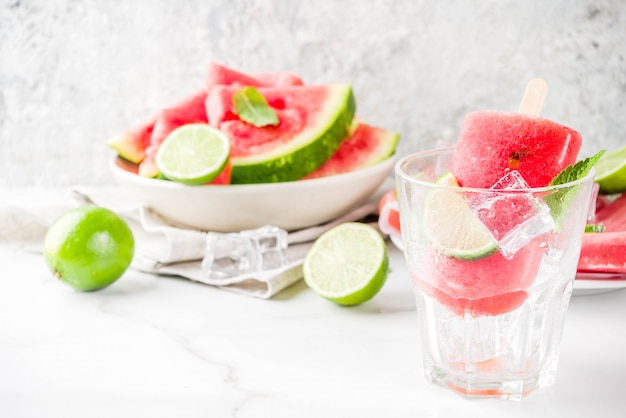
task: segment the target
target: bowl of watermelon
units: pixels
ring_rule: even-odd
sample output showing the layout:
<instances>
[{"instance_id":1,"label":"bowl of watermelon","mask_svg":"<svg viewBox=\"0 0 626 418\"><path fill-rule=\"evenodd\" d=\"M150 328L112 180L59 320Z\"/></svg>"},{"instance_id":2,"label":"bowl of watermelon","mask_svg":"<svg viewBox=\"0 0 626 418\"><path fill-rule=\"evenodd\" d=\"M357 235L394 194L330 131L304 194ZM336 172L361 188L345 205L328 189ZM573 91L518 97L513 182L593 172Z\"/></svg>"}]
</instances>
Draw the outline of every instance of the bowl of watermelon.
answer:
<instances>
[{"instance_id":1,"label":"bowl of watermelon","mask_svg":"<svg viewBox=\"0 0 626 418\"><path fill-rule=\"evenodd\" d=\"M142 203L177 224L202 230L228 232L273 225L290 231L326 222L343 214L366 200L390 174L399 137L397 133L364 122L356 117L356 100L349 84L308 85L297 75L287 72L261 73L243 73L216 63L211 63L203 86L177 103L165 108L144 122L111 138L107 144L117 152L110 165L114 177Z\"/></svg>"},{"instance_id":2,"label":"bowl of watermelon","mask_svg":"<svg viewBox=\"0 0 626 418\"><path fill-rule=\"evenodd\" d=\"M111 169L114 176L140 203L151 208L174 224L201 230L224 232L230 232L272 225L288 230L294 230L326 222L340 216L368 199L390 174L395 158L388 158L370 167L330 176L279 183L190 186L171 181L142 177L136 173L137 167L115 156L111 161Z\"/></svg>"}]
</instances>

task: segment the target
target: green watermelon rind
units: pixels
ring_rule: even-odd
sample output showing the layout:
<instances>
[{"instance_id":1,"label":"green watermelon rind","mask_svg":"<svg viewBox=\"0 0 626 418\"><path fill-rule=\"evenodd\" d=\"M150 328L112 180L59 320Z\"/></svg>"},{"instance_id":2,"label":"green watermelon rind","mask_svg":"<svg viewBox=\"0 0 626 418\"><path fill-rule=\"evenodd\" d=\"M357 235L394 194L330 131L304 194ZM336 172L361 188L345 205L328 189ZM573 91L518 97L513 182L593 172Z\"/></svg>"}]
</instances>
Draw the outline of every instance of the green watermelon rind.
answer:
<instances>
[{"instance_id":1,"label":"green watermelon rind","mask_svg":"<svg viewBox=\"0 0 626 418\"><path fill-rule=\"evenodd\" d=\"M329 85L329 96L325 101L317 117L318 123L314 126L303 130L289 142L267 153L237 158L231 158L232 170L231 184L275 183L298 180L316 169L332 156L348 133L356 110L356 101L350 85Z\"/></svg>"}]
</instances>

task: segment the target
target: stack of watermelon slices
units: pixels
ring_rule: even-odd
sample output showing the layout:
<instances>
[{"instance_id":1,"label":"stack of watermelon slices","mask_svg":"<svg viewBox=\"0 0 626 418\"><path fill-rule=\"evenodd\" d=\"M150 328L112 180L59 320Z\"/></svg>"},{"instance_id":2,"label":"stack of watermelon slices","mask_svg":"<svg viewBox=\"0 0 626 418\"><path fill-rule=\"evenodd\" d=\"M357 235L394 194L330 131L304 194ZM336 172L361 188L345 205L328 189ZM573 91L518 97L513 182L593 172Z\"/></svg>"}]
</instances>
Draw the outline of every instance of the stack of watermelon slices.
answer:
<instances>
[{"instance_id":1,"label":"stack of watermelon slices","mask_svg":"<svg viewBox=\"0 0 626 418\"><path fill-rule=\"evenodd\" d=\"M229 163L224 170L211 184L240 184L280 182L314 178L344 173L373 165L390 157L395 151L399 138L397 133L363 123L355 118L356 103L351 87L345 84L321 85L305 85L300 77L290 72L257 73L245 74L214 62L209 67L204 86L175 105L165 108L148 120L110 139L108 143L125 162L135 166L138 175L146 177L160 177L155 157L161 144L173 130L185 124L206 123L226 133L231 141L231 151ZM275 126L255 126L240 118L233 103L233 95L245 87L255 87L278 116L279 123Z\"/></svg>"}]
</instances>

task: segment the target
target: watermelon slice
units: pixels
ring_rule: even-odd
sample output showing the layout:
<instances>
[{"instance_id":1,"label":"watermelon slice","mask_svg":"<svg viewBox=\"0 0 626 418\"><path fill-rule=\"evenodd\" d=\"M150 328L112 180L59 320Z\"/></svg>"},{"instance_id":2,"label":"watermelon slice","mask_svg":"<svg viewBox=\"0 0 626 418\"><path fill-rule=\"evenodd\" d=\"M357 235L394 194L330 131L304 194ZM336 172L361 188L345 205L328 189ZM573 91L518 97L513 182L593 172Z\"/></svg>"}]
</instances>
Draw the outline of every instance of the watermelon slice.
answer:
<instances>
[{"instance_id":1,"label":"watermelon slice","mask_svg":"<svg viewBox=\"0 0 626 418\"><path fill-rule=\"evenodd\" d=\"M388 235L393 235L400 236L401 232L401 227L399 215L397 196L395 188L384 193L380 199L378 205L378 212L379 216L378 223L379 229L384 233Z\"/></svg>"},{"instance_id":2,"label":"watermelon slice","mask_svg":"<svg viewBox=\"0 0 626 418\"><path fill-rule=\"evenodd\" d=\"M531 187L546 187L554 177L567 166L575 163L582 141L580 134L574 130L547 119L527 114L496 111L477 111L468 114L464 120L451 163L451 170L462 187L489 188L510 171L517 170Z\"/></svg>"},{"instance_id":3,"label":"watermelon slice","mask_svg":"<svg viewBox=\"0 0 626 418\"><path fill-rule=\"evenodd\" d=\"M578 271L583 272L626 273L626 195L622 194L612 202L604 205L596 213L594 223L599 224L604 226L606 232L596 233L586 233L583 237L581 253L578 265Z\"/></svg>"},{"instance_id":4,"label":"watermelon slice","mask_svg":"<svg viewBox=\"0 0 626 418\"><path fill-rule=\"evenodd\" d=\"M363 123L359 122L350 136L342 142L338 150L320 167L311 173L305 176L304 179L310 179L345 173L374 165L390 157L395 151L399 138L399 134Z\"/></svg>"},{"instance_id":5,"label":"watermelon slice","mask_svg":"<svg viewBox=\"0 0 626 418\"><path fill-rule=\"evenodd\" d=\"M277 126L256 127L237 118L231 97L240 87L226 86L214 86L207 97L206 106L210 124L225 132L231 139L232 184L267 183L298 180L318 168L335 153L342 141L346 137L354 115L356 104L350 85L334 85L274 87L260 87L258 90L278 115L279 122Z\"/></svg>"},{"instance_id":6,"label":"watermelon slice","mask_svg":"<svg viewBox=\"0 0 626 418\"><path fill-rule=\"evenodd\" d=\"M140 163L145 157L145 150L150 143L151 137L156 118L151 118L151 119L135 127L113 137L108 140L107 144L118 152L119 156L133 163Z\"/></svg>"},{"instance_id":7,"label":"watermelon slice","mask_svg":"<svg viewBox=\"0 0 626 418\"><path fill-rule=\"evenodd\" d=\"M581 272L590 272L619 273L626 274L626 230L616 232L586 233L583 238L581 253L577 269Z\"/></svg>"}]
</instances>

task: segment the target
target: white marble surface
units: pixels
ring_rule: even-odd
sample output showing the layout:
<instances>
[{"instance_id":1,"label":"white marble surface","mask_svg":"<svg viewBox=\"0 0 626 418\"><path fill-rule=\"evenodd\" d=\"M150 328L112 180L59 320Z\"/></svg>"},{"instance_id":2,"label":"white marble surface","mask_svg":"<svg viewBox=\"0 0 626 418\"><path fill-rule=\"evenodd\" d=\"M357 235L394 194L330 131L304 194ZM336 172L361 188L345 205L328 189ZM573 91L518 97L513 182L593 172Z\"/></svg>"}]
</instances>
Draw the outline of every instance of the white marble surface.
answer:
<instances>
[{"instance_id":1,"label":"white marble surface","mask_svg":"<svg viewBox=\"0 0 626 418\"><path fill-rule=\"evenodd\" d=\"M181 279L151 276L130 270L110 288L94 293L80 293L54 281L39 254L0 249L0 416L10 418L137 417L363 417L622 417L626 406L626 334L623 330L626 317L626 290L573 297L564 334L559 372L555 386L533 394L520 403L495 400L470 400L426 383L421 370L421 353L413 295L401 253L390 244L391 274L382 291L371 301L353 308L339 307L318 297L301 281L270 300L255 299Z\"/></svg>"}]
</instances>

